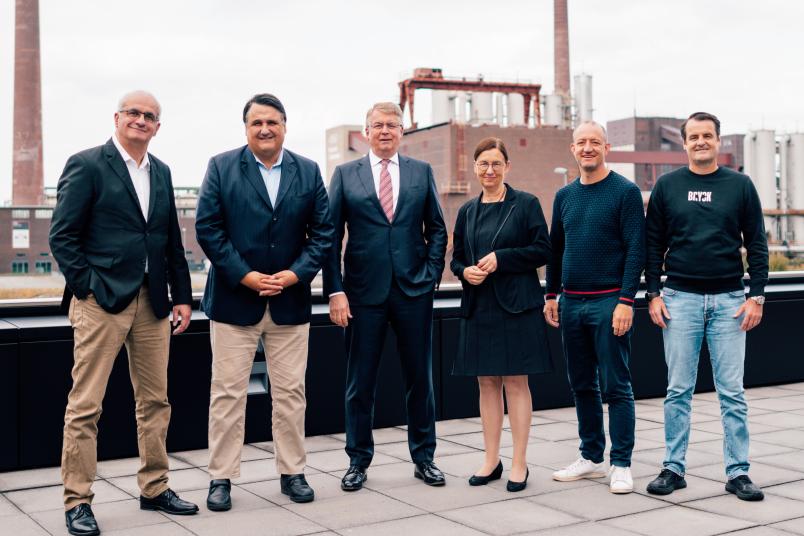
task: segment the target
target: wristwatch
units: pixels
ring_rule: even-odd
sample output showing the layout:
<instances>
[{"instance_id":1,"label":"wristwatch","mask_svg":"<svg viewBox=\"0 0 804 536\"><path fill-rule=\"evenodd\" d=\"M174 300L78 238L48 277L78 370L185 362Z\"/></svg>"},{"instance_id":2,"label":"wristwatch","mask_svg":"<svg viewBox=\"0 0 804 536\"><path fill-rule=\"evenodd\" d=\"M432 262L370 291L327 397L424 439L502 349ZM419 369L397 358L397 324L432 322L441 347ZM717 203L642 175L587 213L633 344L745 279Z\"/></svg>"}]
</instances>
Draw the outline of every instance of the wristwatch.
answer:
<instances>
[{"instance_id":1,"label":"wristwatch","mask_svg":"<svg viewBox=\"0 0 804 536\"><path fill-rule=\"evenodd\" d=\"M661 296L661 292L646 292L645 296L646 300L648 303L653 300L653 299Z\"/></svg>"},{"instance_id":2,"label":"wristwatch","mask_svg":"<svg viewBox=\"0 0 804 536\"><path fill-rule=\"evenodd\" d=\"M750 296L749 299L753 301L758 305L762 306L765 302L765 296L761 295L757 295L759 296Z\"/></svg>"}]
</instances>

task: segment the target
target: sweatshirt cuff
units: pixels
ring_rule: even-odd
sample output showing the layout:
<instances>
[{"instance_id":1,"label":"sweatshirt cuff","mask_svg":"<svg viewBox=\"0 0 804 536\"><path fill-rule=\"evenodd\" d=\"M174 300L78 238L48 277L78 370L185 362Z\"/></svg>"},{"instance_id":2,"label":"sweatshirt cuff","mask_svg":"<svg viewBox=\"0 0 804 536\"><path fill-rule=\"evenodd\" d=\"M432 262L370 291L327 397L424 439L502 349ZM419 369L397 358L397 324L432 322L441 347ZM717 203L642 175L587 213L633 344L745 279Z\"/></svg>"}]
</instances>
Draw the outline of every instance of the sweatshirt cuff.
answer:
<instances>
[{"instance_id":1,"label":"sweatshirt cuff","mask_svg":"<svg viewBox=\"0 0 804 536\"><path fill-rule=\"evenodd\" d=\"M546 293L544 296L545 300L556 300L557 298L557 294L555 293Z\"/></svg>"},{"instance_id":2,"label":"sweatshirt cuff","mask_svg":"<svg viewBox=\"0 0 804 536\"><path fill-rule=\"evenodd\" d=\"M629 306L633 306L634 305L634 301L633 297L621 296L619 296L619 300L618 298L619 303L624 304Z\"/></svg>"}]
</instances>

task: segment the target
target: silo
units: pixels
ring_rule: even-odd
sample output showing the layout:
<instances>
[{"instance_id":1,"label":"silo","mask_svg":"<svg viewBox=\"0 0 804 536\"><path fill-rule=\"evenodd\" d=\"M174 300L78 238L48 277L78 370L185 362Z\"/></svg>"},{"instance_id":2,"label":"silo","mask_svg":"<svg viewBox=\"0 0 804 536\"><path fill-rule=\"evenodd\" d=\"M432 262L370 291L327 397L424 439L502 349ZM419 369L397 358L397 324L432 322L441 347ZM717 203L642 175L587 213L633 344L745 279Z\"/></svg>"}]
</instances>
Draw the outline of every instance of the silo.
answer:
<instances>
[{"instance_id":1,"label":"silo","mask_svg":"<svg viewBox=\"0 0 804 536\"><path fill-rule=\"evenodd\" d=\"M432 108L432 124L437 124L447 122L452 118L454 112L451 109L451 104L449 92L438 90L431 90Z\"/></svg>"},{"instance_id":2,"label":"silo","mask_svg":"<svg viewBox=\"0 0 804 536\"><path fill-rule=\"evenodd\" d=\"M494 93L495 107L495 115L497 124L501 126L504 124L504 103L504 94L500 93Z\"/></svg>"},{"instance_id":3,"label":"silo","mask_svg":"<svg viewBox=\"0 0 804 536\"><path fill-rule=\"evenodd\" d=\"M544 99L544 109L543 124L553 126L563 126L564 108L564 101L562 96L558 94L547 94Z\"/></svg>"},{"instance_id":4,"label":"silo","mask_svg":"<svg viewBox=\"0 0 804 536\"><path fill-rule=\"evenodd\" d=\"M754 183L758 193L763 210L774 209L778 208L777 201L776 158L776 145L775 134L773 130L762 129L750 132L745 136L744 147L744 156L745 172L750 176ZM778 239L774 217L765 217L765 227L772 240Z\"/></svg>"},{"instance_id":5,"label":"silo","mask_svg":"<svg viewBox=\"0 0 804 536\"><path fill-rule=\"evenodd\" d=\"M574 85L575 113L576 125L586 121L591 121L593 117L592 77L588 74L579 74L574 77Z\"/></svg>"},{"instance_id":6,"label":"silo","mask_svg":"<svg viewBox=\"0 0 804 536\"><path fill-rule=\"evenodd\" d=\"M508 113L508 126L522 126L527 124L524 117L524 97L522 94L514 93L508 93L508 105L507 109Z\"/></svg>"},{"instance_id":7,"label":"silo","mask_svg":"<svg viewBox=\"0 0 804 536\"><path fill-rule=\"evenodd\" d=\"M804 210L804 133L790 134L787 145L787 198L790 202L785 208L789 210ZM804 245L804 216L793 216L788 218L788 229L792 230L794 239L797 244Z\"/></svg>"},{"instance_id":8,"label":"silo","mask_svg":"<svg viewBox=\"0 0 804 536\"><path fill-rule=\"evenodd\" d=\"M493 105L493 93L489 92L473 92L471 100L471 122L474 124L486 124L494 122Z\"/></svg>"},{"instance_id":9,"label":"silo","mask_svg":"<svg viewBox=\"0 0 804 536\"><path fill-rule=\"evenodd\" d=\"M464 92L457 92L455 97L457 110L456 111L455 120L460 123L463 123L467 121L467 106L471 98L471 94Z\"/></svg>"},{"instance_id":10,"label":"silo","mask_svg":"<svg viewBox=\"0 0 804 536\"><path fill-rule=\"evenodd\" d=\"M788 197L789 167L789 151L790 135L781 136L778 147L779 161L779 205L782 210L787 209L790 205ZM789 221L790 217L780 217L780 240L784 240L791 241L793 229L792 228L793 222Z\"/></svg>"}]
</instances>

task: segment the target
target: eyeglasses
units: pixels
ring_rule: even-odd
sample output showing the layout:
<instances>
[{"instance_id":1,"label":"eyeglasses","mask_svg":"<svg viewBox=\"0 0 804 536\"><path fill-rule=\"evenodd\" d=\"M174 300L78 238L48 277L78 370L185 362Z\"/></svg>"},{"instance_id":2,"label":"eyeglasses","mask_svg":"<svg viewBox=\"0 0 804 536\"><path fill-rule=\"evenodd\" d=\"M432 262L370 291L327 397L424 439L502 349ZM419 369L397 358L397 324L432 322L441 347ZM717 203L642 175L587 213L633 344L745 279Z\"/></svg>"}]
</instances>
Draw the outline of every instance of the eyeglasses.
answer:
<instances>
[{"instance_id":1,"label":"eyeglasses","mask_svg":"<svg viewBox=\"0 0 804 536\"><path fill-rule=\"evenodd\" d=\"M382 130L385 126L389 130L395 130L401 127L401 124L396 122L391 122L385 123L379 122L375 122L370 125L371 128L377 130Z\"/></svg>"},{"instance_id":2,"label":"eyeglasses","mask_svg":"<svg viewBox=\"0 0 804 536\"><path fill-rule=\"evenodd\" d=\"M491 165L494 172L498 172L504 169L506 163L497 161L491 163L483 161L478 162L474 162L480 172L486 172Z\"/></svg>"},{"instance_id":3,"label":"eyeglasses","mask_svg":"<svg viewBox=\"0 0 804 536\"><path fill-rule=\"evenodd\" d=\"M156 123L160 118L151 112L143 112L135 108L130 108L128 109L122 109L117 111L120 113L124 113L128 118L133 119L138 119L141 115L147 123Z\"/></svg>"}]
</instances>

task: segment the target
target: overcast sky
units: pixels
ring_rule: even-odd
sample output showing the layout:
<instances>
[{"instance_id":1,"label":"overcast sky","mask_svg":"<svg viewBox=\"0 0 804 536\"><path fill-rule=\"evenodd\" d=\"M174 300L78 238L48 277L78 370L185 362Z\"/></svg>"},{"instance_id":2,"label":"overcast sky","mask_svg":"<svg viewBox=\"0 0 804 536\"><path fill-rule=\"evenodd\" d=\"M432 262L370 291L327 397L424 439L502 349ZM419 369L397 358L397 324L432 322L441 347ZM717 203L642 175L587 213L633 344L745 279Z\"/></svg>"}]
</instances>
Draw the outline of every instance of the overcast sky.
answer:
<instances>
[{"instance_id":1,"label":"overcast sky","mask_svg":"<svg viewBox=\"0 0 804 536\"><path fill-rule=\"evenodd\" d=\"M171 165L175 185L199 185L210 156L245 143L241 114L243 104L254 92L274 92L284 103L288 113L287 147L325 164L325 129L339 124L360 123L371 102L398 99L397 83L419 66L441 67L445 74L541 82L545 94L553 91L552 0L447 1L421 0L388 3L373 1L180 1L40 0L45 185L55 185L68 155L103 142L111 135L117 99L130 88L150 89L163 104L162 127L150 150ZM586 71L593 76L595 118L603 122L636 114L684 117L695 110L711 111L721 117L724 134L762 127L784 132L804 130L804 67L804 42L799 24L804 20L804 2L788 0L616 0L569 0L571 75ZM0 0L0 201L10 198L12 163L14 0ZM424 113L430 98L416 94Z\"/></svg>"}]
</instances>

